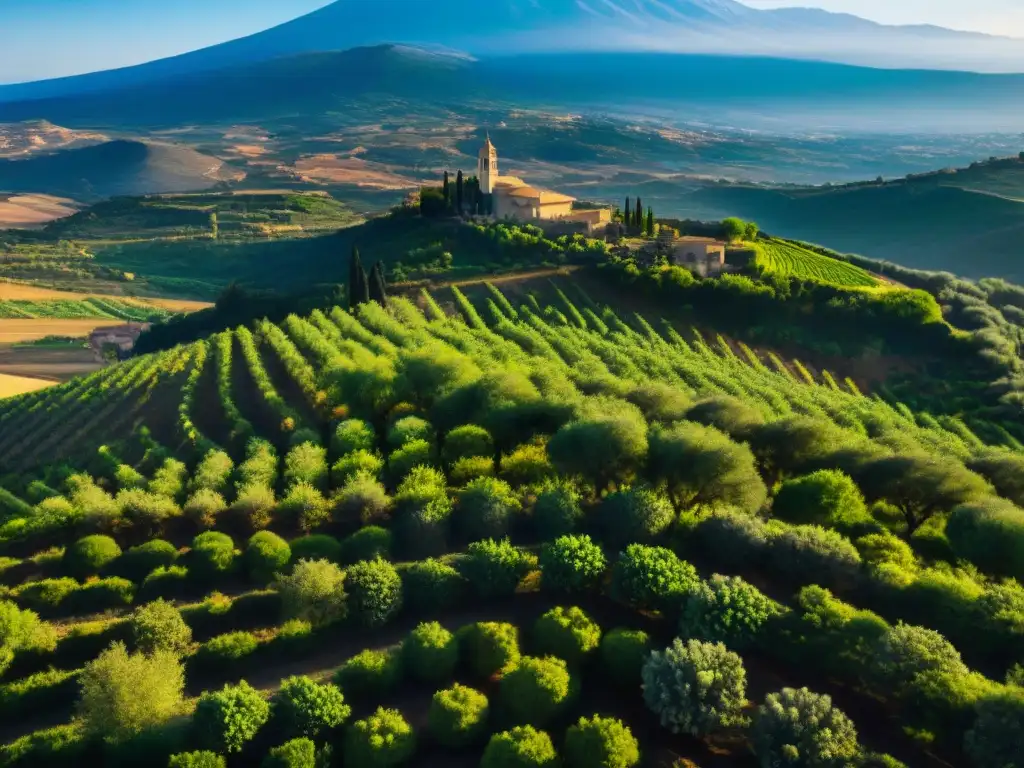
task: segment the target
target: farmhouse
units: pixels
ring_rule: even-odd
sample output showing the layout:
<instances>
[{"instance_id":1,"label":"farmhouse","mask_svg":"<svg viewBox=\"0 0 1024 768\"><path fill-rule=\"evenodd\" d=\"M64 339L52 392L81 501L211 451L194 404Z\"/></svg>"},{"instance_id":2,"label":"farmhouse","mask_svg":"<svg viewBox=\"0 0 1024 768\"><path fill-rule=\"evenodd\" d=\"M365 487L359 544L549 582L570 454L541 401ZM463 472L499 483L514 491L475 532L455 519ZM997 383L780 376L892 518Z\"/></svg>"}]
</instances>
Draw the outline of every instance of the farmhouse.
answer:
<instances>
[{"instance_id":1,"label":"farmhouse","mask_svg":"<svg viewBox=\"0 0 1024 768\"><path fill-rule=\"evenodd\" d=\"M482 193L490 196L492 215L498 219L514 219L520 221L538 222L549 221L581 223L589 233L604 227L611 221L611 210L606 208L584 209L574 208L575 198L550 190L539 188L516 176L501 176L499 169L497 150L488 136L478 155L477 175Z\"/></svg>"},{"instance_id":2,"label":"farmhouse","mask_svg":"<svg viewBox=\"0 0 1024 768\"><path fill-rule=\"evenodd\" d=\"M672 262L685 267L702 276L717 276L724 271L726 264L725 260L726 244L713 238L685 236L670 238L668 242L660 245L666 246Z\"/></svg>"}]
</instances>

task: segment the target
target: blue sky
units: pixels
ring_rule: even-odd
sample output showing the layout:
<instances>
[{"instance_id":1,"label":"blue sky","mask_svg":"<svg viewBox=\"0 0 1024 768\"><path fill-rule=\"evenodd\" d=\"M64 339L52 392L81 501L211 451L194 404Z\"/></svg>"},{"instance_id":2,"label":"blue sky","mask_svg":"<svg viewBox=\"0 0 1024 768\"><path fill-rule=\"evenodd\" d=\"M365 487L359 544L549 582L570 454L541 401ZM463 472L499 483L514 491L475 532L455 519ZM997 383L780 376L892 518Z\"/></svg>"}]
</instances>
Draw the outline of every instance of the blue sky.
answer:
<instances>
[{"instance_id":1,"label":"blue sky","mask_svg":"<svg viewBox=\"0 0 1024 768\"><path fill-rule=\"evenodd\" d=\"M181 53L256 32L328 4L331 0L0 0L0 83L21 82L124 66ZM810 0L743 0L750 5L763 8L802 5L849 12L886 23L932 23L956 28L1024 37L1024 0Z\"/></svg>"}]
</instances>

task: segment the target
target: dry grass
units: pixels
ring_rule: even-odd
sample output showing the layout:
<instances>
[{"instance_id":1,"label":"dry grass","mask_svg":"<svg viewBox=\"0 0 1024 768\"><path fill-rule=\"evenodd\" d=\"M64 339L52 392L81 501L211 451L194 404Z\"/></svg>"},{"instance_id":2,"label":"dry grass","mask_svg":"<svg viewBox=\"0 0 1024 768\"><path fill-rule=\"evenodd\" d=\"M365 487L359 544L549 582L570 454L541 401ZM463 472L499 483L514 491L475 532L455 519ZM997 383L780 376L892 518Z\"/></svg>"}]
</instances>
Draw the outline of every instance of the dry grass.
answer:
<instances>
[{"instance_id":1,"label":"dry grass","mask_svg":"<svg viewBox=\"0 0 1024 768\"><path fill-rule=\"evenodd\" d=\"M8 196L0 195L0 228L25 228L38 227L51 221L72 215L79 210L79 206L72 200L40 194L22 194Z\"/></svg>"},{"instance_id":2,"label":"dry grass","mask_svg":"<svg viewBox=\"0 0 1024 768\"><path fill-rule=\"evenodd\" d=\"M0 398L4 398L11 397L45 388L53 385L57 382L40 379L7 375L0 372Z\"/></svg>"},{"instance_id":3,"label":"dry grass","mask_svg":"<svg viewBox=\"0 0 1024 768\"><path fill-rule=\"evenodd\" d=\"M82 293L63 291L25 284L0 281L0 300L37 300L60 299L81 301L91 297L121 301L129 300L135 303L159 307L172 311L189 312L196 311L210 307L211 303L198 301L160 298L147 298L95 293ZM0 321L0 327L5 323L12 321Z\"/></svg>"},{"instance_id":4,"label":"dry grass","mask_svg":"<svg viewBox=\"0 0 1024 768\"><path fill-rule=\"evenodd\" d=\"M398 173L390 166L370 162L357 158L347 158L332 154L321 154L302 158L296 162L293 171L301 180L339 184L348 184L368 188L384 190L401 190L417 188L421 182Z\"/></svg>"},{"instance_id":5,"label":"dry grass","mask_svg":"<svg viewBox=\"0 0 1024 768\"><path fill-rule=\"evenodd\" d=\"M0 323L0 344L10 344L34 341L49 336L86 337L97 328L113 325L110 320L96 319L78 319L74 320L54 319L2 319Z\"/></svg>"}]
</instances>

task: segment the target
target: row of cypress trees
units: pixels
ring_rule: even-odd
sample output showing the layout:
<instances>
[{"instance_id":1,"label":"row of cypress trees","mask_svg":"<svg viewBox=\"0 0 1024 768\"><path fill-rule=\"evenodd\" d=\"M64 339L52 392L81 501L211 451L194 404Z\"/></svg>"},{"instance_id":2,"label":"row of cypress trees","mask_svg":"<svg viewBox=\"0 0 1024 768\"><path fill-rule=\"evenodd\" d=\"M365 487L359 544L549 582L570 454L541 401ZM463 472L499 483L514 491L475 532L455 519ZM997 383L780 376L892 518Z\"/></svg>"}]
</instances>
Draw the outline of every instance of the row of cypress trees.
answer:
<instances>
[{"instance_id":1,"label":"row of cypress trees","mask_svg":"<svg viewBox=\"0 0 1024 768\"><path fill-rule=\"evenodd\" d=\"M645 235L653 237L655 228L653 209L648 207L645 219L641 198L638 196L636 200L635 208L631 206L629 197L626 198L624 207L622 212L623 222L626 226L642 231Z\"/></svg>"},{"instance_id":2,"label":"row of cypress trees","mask_svg":"<svg viewBox=\"0 0 1024 768\"><path fill-rule=\"evenodd\" d=\"M383 306L387 306L386 287L382 264L379 260L375 263L368 276L363 266L359 252L357 247L353 246L350 264L349 287L349 307L352 311L360 304L374 301Z\"/></svg>"}]
</instances>

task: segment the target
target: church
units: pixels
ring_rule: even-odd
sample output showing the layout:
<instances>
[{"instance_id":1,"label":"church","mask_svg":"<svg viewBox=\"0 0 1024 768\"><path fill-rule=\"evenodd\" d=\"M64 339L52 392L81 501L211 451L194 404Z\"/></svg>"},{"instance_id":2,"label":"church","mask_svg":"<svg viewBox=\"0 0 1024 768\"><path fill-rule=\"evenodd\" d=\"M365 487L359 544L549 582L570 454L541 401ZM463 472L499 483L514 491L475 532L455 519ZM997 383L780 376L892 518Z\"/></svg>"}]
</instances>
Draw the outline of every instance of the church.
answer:
<instances>
[{"instance_id":1,"label":"church","mask_svg":"<svg viewBox=\"0 0 1024 768\"><path fill-rule=\"evenodd\" d=\"M488 136L478 155L477 177L480 183L480 192L490 196L492 215L498 219L513 219L519 221L560 221L586 224L588 232L611 221L611 209L580 210L574 208L575 198L554 191L538 188L515 176L501 176L499 169L497 150Z\"/></svg>"}]
</instances>

